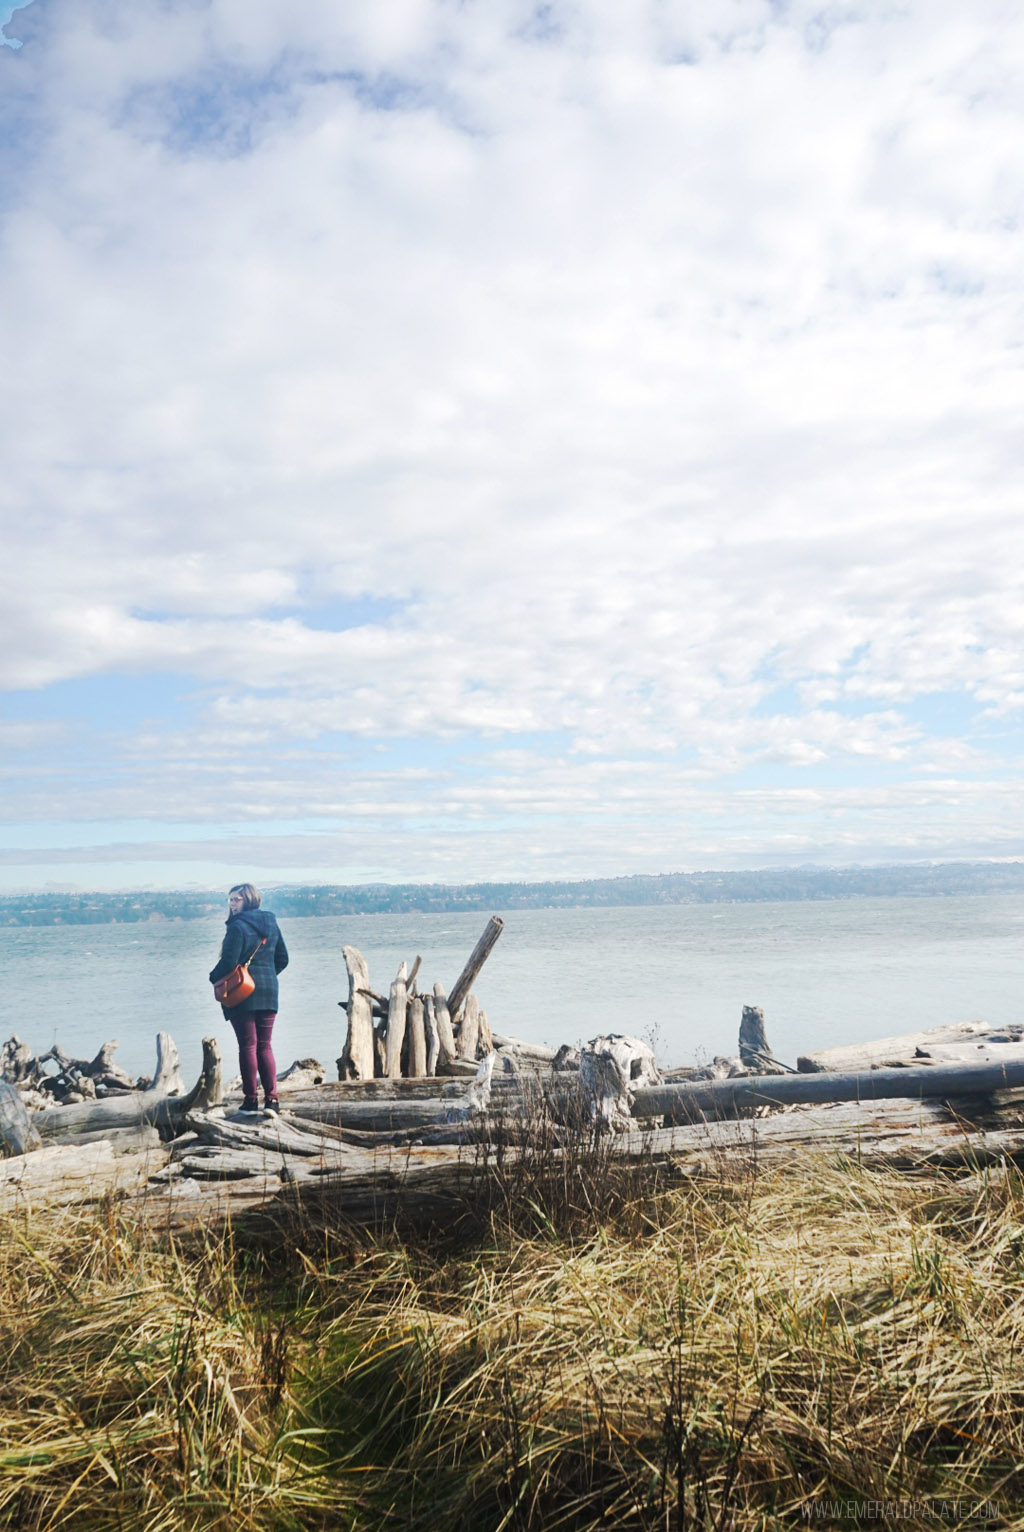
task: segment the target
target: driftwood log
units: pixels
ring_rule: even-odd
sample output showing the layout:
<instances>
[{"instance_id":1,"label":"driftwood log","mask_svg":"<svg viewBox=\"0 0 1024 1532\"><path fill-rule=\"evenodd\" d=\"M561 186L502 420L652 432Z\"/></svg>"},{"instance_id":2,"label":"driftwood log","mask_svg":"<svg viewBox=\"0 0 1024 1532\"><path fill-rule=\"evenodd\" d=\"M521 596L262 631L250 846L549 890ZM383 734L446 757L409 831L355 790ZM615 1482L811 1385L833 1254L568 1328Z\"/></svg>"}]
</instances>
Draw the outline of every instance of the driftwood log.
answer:
<instances>
[{"instance_id":1,"label":"driftwood log","mask_svg":"<svg viewBox=\"0 0 1024 1532\"><path fill-rule=\"evenodd\" d=\"M790 1067L782 1064L775 1057L767 1040L763 1008L744 1005L742 1013L739 1032L739 1054L741 1063L747 1068L763 1073L775 1074L790 1071Z\"/></svg>"},{"instance_id":2,"label":"driftwood log","mask_svg":"<svg viewBox=\"0 0 1024 1532\"><path fill-rule=\"evenodd\" d=\"M0 1157L24 1155L40 1147L41 1138L17 1089L6 1081L0 1080Z\"/></svg>"},{"instance_id":3,"label":"driftwood log","mask_svg":"<svg viewBox=\"0 0 1024 1532\"><path fill-rule=\"evenodd\" d=\"M479 1040L479 1006L475 995L471 993L466 996L458 1040L458 1057L471 1060L476 1059Z\"/></svg>"},{"instance_id":4,"label":"driftwood log","mask_svg":"<svg viewBox=\"0 0 1024 1532\"><path fill-rule=\"evenodd\" d=\"M488 956L499 938L504 927L504 923L500 917L493 915L473 950L465 966L448 995L448 1005L451 1018L456 1019L465 999Z\"/></svg>"},{"instance_id":5,"label":"driftwood log","mask_svg":"<svg viewBox=\"0 0 1024 1532\"><path fill-rule=\"evenodd\" d=\"M754 1107L890 1099L954 1099L967 1096L988 1095L1009 1088L1024 1086L1024 1060L995 1063L898 1069L878 1069L856 1074L817 1073L772 1077L758 1076L717 1081L668 1083L637 1090L632 1109L634 1117L664 1117L667 1121L686 1122L702 1116L714 1119Z\"/></svg>"},{"instance_id":6,"label":"driftwood log","mask_svg":"<svg viewBox=\"0 0 1024 1532\"><path fill-rule=\"evenodd\" d=\"M372 1079L374 1075L374 1050L373 1027L368 967L365 959L355 947L346 945L342 948L349 978L348 1019L348 1032L342 1056L338 1061L338 1079Z\"/></svg>"},{"instance_id":7,"label":"driftwood log","mask_svg":"<svg viewBox=\"0 0 1024 1532\"><path fill-rule=\"evenodd\" d=\"M619 1131L628 1130L634 1126L631 1113L639 1087L654 1087L661 1079L651 1047L635 1038L619 1035L609 1035L593 1039L581 1053L579 1067L579 1083L587 1103L590 1120L604 1128Z\"/></svg>"},{"instance_id":8,"label":"driftwood log","mask_svg":"<svg viewBox=\"0 0 1024 1532\"><path fill-rule=\"evenodd\" d=\"M923 1056L943 1057L947 1048L957 1049L956 1057L966 1060L981 1048L994 1053L1024 1042L1024 1024L1013 1024L996 1030L982 1020L943 1025L919 1032L819 1050L797 1058L797 1067L800 1072L858 1073L870 1069L911 1066Z\"/></svg>"},{"instance_id":9,"label":"driftwood log","mask_svg":"<svg viewBox=\"0 0 1024 1532\"><path fill-rule=\"evenodd\" d=\"M450 1007L443 986L436 981L433 987L433 1006L439 1041L439 1052L438 1069L442 1070L447 1066L454 1064L458 1053L453 1031Z\"/></svg>"},{"instance_id":10,"label":"driftwood log","mask_svg":"<svg viewBox=\"0 0 1024 1532\"><path fill-rule=\"evenodd\" d=\"M167 1146L147 1144L143 1151L120 1152L110 1140L101 1140L95 1143L51 1146L0 1163L0 1210L71 1204L95 1200L112 1192L137 1192L144 1189L151 1175L164 1167L168 1157Z\"/></svg>"},{"instance_id":11,"label":"driftwood log","mask_svg":"<svg viewBox=\"0 0 1024 1532\"><path fill-rule=\"evenodd\" d=\"M500 916L490 919L449 996L439 982L434 984L431 992L420 993L416 983L423 958L417 954L410 970L403 962L386 998L371 987L367 961L356 947L343 946L350 993L343 1005L347 1014L347 1036L337 1063L339 1080L368 1080L383 1076L390 1078L420 1077L449 1072L460 1062L476 1063L491 1050L490 1027L469 989L504 927ZM466 1014L458 1036L453 1026L465 1006Z\"/></svg>"},{"instance_id":12,"label":"driftwood log","mask_svg":"<svg viewBox=\"0 0 1024 1532\"><path fill-rule=\"evenodd\" d=\"M385 1072L388 1078L397 1079L402 1077L401 1061L406 1032L408 999L407 976L407 964L403 961L391 986L385 1040Z\"/></svg>"},{"instance_id":13,"label":"driftwood log","mask_svg":"<svg viewBox=\"0 0 1024 1532\"><path fill-rule=\"evenodd\" d=\"M408 1039L408 1077L413 1078L423 1078L428 1075L427 1060L427 1041L423 998L415 994L408 1001L407 1019Z\"/></svg>"},{"instance_id":14,"label":"driftwood log","mask_svg":"<svg viewBox=\"0 0 1024 1532\"><path fill-rule=\"evenodd\" d=\"M34 1125L44 1139L57 1140L62 1134L89 1132L151 1123L170 1133L184 1121L186 1113L194 1106L210 1108L222 1099L220 1047L216 1038L203 1039L204 1070L190 1093L184 1095L177 1049L169 1034L161 1032L157 1037L157 1063L152 1085L148 1090L99 1100L43 1109L34 1115Z\"/></svg>"}]
</instances>

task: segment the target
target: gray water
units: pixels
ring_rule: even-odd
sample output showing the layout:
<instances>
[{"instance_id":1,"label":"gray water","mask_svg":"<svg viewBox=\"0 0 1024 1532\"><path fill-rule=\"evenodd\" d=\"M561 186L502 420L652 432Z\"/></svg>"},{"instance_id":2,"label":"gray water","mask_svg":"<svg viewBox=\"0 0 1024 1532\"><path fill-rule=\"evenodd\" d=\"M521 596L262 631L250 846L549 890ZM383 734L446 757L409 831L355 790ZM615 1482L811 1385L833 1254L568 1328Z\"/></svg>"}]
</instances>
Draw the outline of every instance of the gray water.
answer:
<instances>
[{"instance_id":1,"label":"gray water","mask_svg":"<svg viewBox=\"0 0 1024 1532\"><path fill-rule=\"evenodd\" d=\"M761 1005L777 1056L791 1063L805 1051L963 1020L984 1019L995 1027L1024 1019L1024 897L995 896L511 912L475 988L494 1030L549 1044L577 1043L605 1031L628 1032L651 1041L662 1065L690 1063L735 1050L742 1005ZM120 1039L118 1062L135 1074L152 1072L156 1032L168 1030L178 1045L186 1078L199 1072L202 1036L218 1035L231 1070L233 1035L213 1001L206 975L216 960L224 925L215 919L130 925L0 928L0 950L7 1003L3 1036L16 1032L37 1052L57 1041L70 1055L91 1057L110 1037ZM369 960L371 986L385 993L400 961L422 954L421 989L438 979L450 989L486 922L481 913L303 918L281 921L293 960L282 978L275 1048L280 1067L299 1057L316 1057L333 1073L345 1034L345 1016L336 1003L348 995L341 943L356 945Z\"/></svg>"}]
</instances>

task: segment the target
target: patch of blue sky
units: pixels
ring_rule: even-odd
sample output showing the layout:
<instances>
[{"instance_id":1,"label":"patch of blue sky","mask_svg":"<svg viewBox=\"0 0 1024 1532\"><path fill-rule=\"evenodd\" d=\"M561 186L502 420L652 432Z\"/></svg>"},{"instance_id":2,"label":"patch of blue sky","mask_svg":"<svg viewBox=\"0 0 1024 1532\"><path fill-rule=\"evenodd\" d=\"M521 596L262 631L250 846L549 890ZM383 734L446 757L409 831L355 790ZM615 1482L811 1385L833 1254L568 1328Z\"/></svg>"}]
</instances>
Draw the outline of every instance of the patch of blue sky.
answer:
<instances>
[{"instance_id":1,"label":"patch of blue sky","mask_svg":"<svg viewBox=\"0 0 1024 1532\"><path fill-rule=\"evenodd\" d=\"M909 700L892 700L880 695L860 696L841 696L816 704L815 708L853 720L880 713L896 713L909 725L927 735L939 738L959 737L968 738L987 723L981 717L983 705L967 691L938 691L920 694ZM798 719L810 711L795 684L776 687L751 710L752 716L764 718L785 717Z\"/></svg>"},{"instance_id":2,"label":"patch of blue sky","mask_svg":"<svg viewBox=\"0 0 1024 1532\"><path fill-rule=\"evenodd\" d=\"M158 719L163 723L180 722L193 715L198 688L194 678L172 673L145 676L99 675L57 682L43 688L5 693L0 699L0 718L10 721L40 721L61 720L77 724L84 720L101 729L138 727L141 721Z\"/></svg>"},{"instance_id":3,"label":"patch of blue sky","mask_svg":"<svg viewBox=\"0 0 1024 1532\"><path fill-rule=\"evenodd\" d=\"M402 599L365 595L351 598L340 598L327 602L312 602L296 607L275 608L275 619L292 617L307 627L317 631L339 632L358 627L384 625L403 610L408 604Z\"/></svg>"},{"instance_id":4,"label":"patch of blue sky","mask_svg":"<svg viewBox=\"0 0 1024 1532\"><path fill-rule=\"evenodd\" d=\"M469 119L465 106L443 84L438 75L413 79L387 71L371 74L358 71L344 71L331 73L308 73L303 76L304 82L313 85L339 85L350 93L364 110L381 113L432 112L457 130L475 136L481 132L480 125Z\"/></svg>"},{"instance_id":5,"label":"patch of blue sky","mask_svg":"<svg viewBox=\"0 0 1024 1532\"><path fill-rule=\"evenodd\" d=\"M516 30L514 35L524 41L546 44L560 41L565 36L565 22L556 5L551 3L540 3L535 5L526 20Z\"/></svg>"},{"instance_id":6,"label":"patch of blue sky","mask_svg":"<svg viewBox=\"0 0 1024 1532\"><path fill-rule=\"evenodd\" d=\"M752 717L798 716L805 711L805 706L801 699L798 687L794 684L777 685L761 699L751 710Z\"/></svg>"},{"instance_id":7,"label":"patch of blue sky","mask_svg":"<svg viewBox=\"0 0 1024 1532\"><path fill-rule=\"evenodd\" d=\"M240 158L252 150L267 124L289 118L301 109L302 94L310 87L334 85L350 93L362 108L381 113L435 109L451 113L452 104L439 97L435 88L426 82L388 73L370 74L354 71L331 73L308 70L292 54L284 53L269 70L255 72L224 63L211 64L190 79L139 88L125 99L121 121L135 130L153 134L178 154L208 153Z\"/></svg>"},{"instance_id":8,"label":"patch of blue sky","mask_svg":"<svg viewBox=\"0 0 1024 1532\"><path fill-rule=\"evenodd\" d=\"M127 96L121 114L122 125L154 135L179 154L206 153L240 158L252 150L263 125L296 112L294 61L285 56L269 71L256 73L224 64L209 67L190 80L142 87Z\"/></svg>"},{"instance_id":9,"label":"patch of blue sky","mask_svg":"<svg viewBox=\"0 0 1024 1532\"><path fill-rule=\"evenodd\" d=\"M0 0L0 45L9 47L13 49L19 49L23 46L19 39L6 36L3 30L11 20L17 11L25 9L33 0L15 0L15 4L7 0Z\"/></svg>"},{"instance_id":10,"label":"patch of blue sky","mask_svg":"<svg viewBox=\"0 0 1024 1532\"><path fill-rule=\"evenodd\" d=\"M346 86L361 104L379 112L397 112L417 109L428 103L429 93L422 82L409 79L387 71L372 75L356 71L347 71L330 76L320 75L315 77L317 83L338 82Z\"/></svg>"},{"instance_id":11,"label":"patch of blue sky","mask_svg":"<svg viewBox=\"0 0 1024 1532\"><path fill-rule=\"evenodd\" d=\"M968 739L976 732L982 707L970 693L959 691L938 691L919 695L909 702L900 706L902 716L929 735L936 737L956 736Z\"/></svg>"}]
</instances>

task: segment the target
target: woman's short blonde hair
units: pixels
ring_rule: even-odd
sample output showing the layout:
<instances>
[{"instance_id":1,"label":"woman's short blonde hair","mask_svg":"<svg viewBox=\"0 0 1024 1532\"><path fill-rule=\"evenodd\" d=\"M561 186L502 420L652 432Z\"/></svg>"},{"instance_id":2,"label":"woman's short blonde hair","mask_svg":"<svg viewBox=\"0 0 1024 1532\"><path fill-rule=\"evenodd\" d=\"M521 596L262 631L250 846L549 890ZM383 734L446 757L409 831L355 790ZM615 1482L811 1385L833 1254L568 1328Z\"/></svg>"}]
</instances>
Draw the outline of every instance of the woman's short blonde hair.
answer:
<instances>
[{"instance_id":1,"label":"woman's short blonde hair","mask_svg":"<svg viewBox=\"0 0 1024 1532\"><path fill-rule=\"evenodd\" d=\"M229 891L229 896L237 894L242 896L245 909L251 909L258 908L262 901L262 896L259 890L249 882L233 886Z\"/></svg>"}]
</instances>

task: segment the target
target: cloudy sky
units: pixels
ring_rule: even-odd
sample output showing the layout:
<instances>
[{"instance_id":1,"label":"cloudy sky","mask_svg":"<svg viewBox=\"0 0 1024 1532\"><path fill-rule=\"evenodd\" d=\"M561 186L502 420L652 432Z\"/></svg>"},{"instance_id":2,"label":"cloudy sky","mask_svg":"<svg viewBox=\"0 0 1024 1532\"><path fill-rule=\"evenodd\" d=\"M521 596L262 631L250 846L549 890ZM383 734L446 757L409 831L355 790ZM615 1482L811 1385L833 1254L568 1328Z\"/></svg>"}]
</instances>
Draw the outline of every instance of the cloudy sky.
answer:
<instances>
[{"instance_id":1,"label":"cloudy sky","mask_svg":"<svg viewBox=\"0 0 1024 1532\"><path fill-rule=\"evenodd\" d=\"M284 881L529 879L762 865L1024 855L1024 475L1024 12L997 0L440 0L37 0L0 10L0 276L2 888Z\"/></svg>"}]
</instances>

